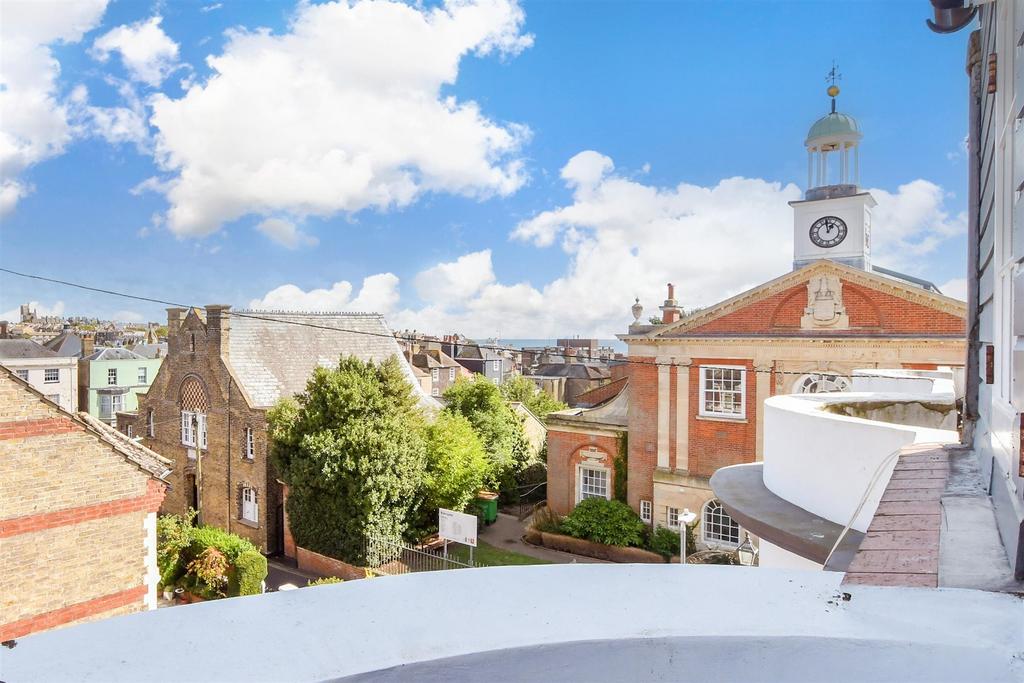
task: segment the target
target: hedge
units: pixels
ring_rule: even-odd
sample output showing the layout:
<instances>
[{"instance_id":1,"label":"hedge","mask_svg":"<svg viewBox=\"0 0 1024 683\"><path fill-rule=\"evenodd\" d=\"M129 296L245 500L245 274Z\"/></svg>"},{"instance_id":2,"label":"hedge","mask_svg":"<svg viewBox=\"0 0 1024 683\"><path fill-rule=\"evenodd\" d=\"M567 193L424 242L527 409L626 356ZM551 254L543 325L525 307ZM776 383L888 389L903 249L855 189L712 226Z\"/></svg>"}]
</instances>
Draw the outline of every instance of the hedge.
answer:
<instances>
[{"instance_id":1,"label":"hedge","mask_svg":"<svg viewBox=\"0 0 1024 683\"><path fill-rule=\"evenodd\" d=\"M262 583L268 572L267 560L253 543L239 536L214 527L191 527L191 517L165 515L158 520L158 567L160 571L160 582L162 586L182 585L190 591L210 598L218 596L216 591L207 586L188 570L189 564L209 548L214 548L224 555L230 565L226 574L228 580L226 592L228 596L259 594L262 590Z\"/></svg>"},{"instance_id":2,"label":"hedge","mask_svg":"<svg viewBox=\"0 0 1024 683\"><path fill-rule=\"evenodd\" d=\"M609 545L642 547L645 543L646 525L629 506L619 501L600 498L590 498L580 502L571 513L561 522L561 531L571 536Z\"/></svg>"},{"instance_id":3,"label":"hedge","mask_svg":"<svg viewBox=\"0 0 1024 683\"><path fill-rule=\"evenodd\" d=\"M262 583L268 572L267 558L257 551L247 551L241 553L233 563L237 577L238 589L238 595L247 595L260 594L262 590Z\"/></svg>"}]
</instances>

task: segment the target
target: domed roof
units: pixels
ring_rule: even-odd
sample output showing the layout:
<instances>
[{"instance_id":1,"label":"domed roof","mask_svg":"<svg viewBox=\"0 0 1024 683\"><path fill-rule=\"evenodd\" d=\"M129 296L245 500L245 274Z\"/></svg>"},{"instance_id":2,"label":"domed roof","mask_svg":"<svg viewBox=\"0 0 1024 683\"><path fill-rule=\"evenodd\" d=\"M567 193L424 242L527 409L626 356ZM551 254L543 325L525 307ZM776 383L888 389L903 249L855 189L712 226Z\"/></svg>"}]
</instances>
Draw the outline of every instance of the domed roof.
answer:
<instances>
[{"instance_id":1,"label":"domed roof","mask_svg":"<svg viewBox=\"0 0 1024 683\"><path fill-rule=\"evenodd\" d=\"M808 144L817 139L823 138L840 137L860 139L862 135L857 121L851 116L838 112L832 112L817 120L810 128L807 137Z\"/></svg>"}]
</instances>

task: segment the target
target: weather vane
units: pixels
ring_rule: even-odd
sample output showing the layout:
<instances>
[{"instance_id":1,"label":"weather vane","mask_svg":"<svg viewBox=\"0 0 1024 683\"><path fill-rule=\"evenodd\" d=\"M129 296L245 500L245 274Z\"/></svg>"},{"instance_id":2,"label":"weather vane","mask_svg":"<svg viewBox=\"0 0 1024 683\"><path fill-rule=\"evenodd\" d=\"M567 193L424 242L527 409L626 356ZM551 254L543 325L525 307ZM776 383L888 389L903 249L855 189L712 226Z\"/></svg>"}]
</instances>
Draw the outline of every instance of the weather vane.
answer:
<instances>
[{"instance_id":1,"label":"weather vane","mask_svg":"<svg viewBox=\"0 0 1024 683\"><path fill-rule=\"evenodd\" d=\"M835 113L836 109L835 97L839 94L840 90L837 84L842 78L842 76L838 69L838 66L835 60L833 60L831 69L826 76L826 82L831 83L827 90L828 95L832 98L832 113Z\"/></svg>"}]
</instances>

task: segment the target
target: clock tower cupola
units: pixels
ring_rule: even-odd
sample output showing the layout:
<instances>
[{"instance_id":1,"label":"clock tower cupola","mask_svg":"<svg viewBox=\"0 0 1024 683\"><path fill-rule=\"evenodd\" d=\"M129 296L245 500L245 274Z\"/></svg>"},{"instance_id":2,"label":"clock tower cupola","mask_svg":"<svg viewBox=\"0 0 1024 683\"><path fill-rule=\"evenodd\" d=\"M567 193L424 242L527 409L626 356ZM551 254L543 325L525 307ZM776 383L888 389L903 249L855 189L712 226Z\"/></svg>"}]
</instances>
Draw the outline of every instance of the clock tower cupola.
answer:
<instances>
[{"instance_id":1,"label":"clock tower cupola","mask_svg":"<svg viewBox=\"0 0 1024 683\"><path fill-rule=\"evenodd\" d=\"M812 124L805 141L808 157L808 181L804 199L790 203L794 210L794 270L820 259L828 259L866 270L871 270L870 253L871 210L877 204L870 193L861 191L859 184L859 145L862 135L859 125L853 117L836 110L836 98L840 92L837 83L841 76L834 65L827 79L831 83L827 90L831 103L831 111Z\"/></svg>"}]
</instances>

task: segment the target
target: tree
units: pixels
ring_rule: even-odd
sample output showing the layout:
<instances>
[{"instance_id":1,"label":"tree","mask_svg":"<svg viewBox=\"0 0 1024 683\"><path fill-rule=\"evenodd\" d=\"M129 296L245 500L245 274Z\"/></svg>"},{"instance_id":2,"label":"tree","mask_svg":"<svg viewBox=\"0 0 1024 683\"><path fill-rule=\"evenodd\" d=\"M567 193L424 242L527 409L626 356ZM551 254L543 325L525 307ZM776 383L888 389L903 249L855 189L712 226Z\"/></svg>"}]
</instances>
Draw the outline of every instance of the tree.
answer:
<instances>
[{"instance_id":1,"label":"tree","mask_svg":"<svg viewBox=\"0 0 1024 683\"><path fill-rule=\"evenodd\" d=\"M272 457L280 475L289 487L287 510L292 531L297 545L356 564L364 560L364 541L367 536L400 537L408 530L408 521L419 505L426 464L426 450L423 419L396 357L379 364L345 356L335 369L317 368L298 399L284 399L268 412Z\"/></svg>"},{"instance_id":2,"label":"tree","mask_svg":"<svg viewBox=\"0 0 1024 683\"><path fill-rule=\"evenodd\" d=\"M532 381L521 375L516 375L508 379L501 385L500 390L506 401L514 401L523 403L529 410L542 419L549 413L566 409L568 405L555 399L549 394L539 389Z\"/></svg>"},{"instance_id":3,"label":"tree","mask_svg":"<svg viewBox=\"0 0 1024 683\"><path fill-rule=\"evenodd\" d=\"M424 482L423 526L427 528L436 527L438 507L460 511L464 510L483 485L490 471L490 465L483 444L467 418L460 414L442 411L426 431L427 466Z\"/></svg>"},{"instance_id":4,"label":"tree","mask_svg":"<svg viewBox=\"0 0 1024 683\"><path fill-rule=\"evenodd\" d=\"M526 467L530 451L521 419L508 405L497 386L483 375L474 375L473 379L460 378L445 391L446 412L461 414L470 422L483 443L490 463L490 468L486 484L497 490L514 487L516 476Z\"/></svg>"}]
</instances>

